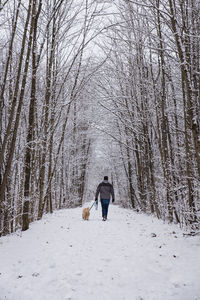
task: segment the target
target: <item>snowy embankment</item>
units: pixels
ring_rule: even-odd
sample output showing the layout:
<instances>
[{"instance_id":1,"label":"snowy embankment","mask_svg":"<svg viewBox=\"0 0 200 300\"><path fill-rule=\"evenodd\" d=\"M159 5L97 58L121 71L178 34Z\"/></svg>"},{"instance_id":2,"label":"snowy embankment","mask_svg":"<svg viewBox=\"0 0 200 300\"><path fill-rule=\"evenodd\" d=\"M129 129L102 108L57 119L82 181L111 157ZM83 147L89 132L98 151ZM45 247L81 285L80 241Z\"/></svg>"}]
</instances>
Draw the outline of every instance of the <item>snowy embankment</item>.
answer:
<instances>
[{"instance_id":1,"label":"snowy embankment","mask_svg":"<svg viewBox=\"0 0 200 300\"><path fill-rule=\"evenodd\" d=\"M31 224L30 230L22 233L0 238L0 300L64 300L68 299L81 300L142 300L200 300L200 237L184 237L182 232L174 225L163 224L163 222L152 217L134 213L130 210L120 208L112 205L109 211L109 221L101 222L100 206L97 212L92 208L90 221L81 221L81 208L57 211L52 215L45 216L42 220Z\"/></svg>"}]
</instances>

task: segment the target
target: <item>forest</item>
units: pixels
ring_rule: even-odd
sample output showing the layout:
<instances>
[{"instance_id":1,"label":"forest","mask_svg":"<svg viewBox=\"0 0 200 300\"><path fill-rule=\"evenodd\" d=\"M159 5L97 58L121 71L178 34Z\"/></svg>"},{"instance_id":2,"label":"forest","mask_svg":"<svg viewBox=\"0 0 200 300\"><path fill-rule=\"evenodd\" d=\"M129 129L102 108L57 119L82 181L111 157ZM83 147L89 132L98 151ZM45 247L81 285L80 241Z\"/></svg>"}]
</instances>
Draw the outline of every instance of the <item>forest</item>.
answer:
<instances>
[{"instance_id":1,"label":"forest","mask_svg":"<svg viewBox=\"0 0 200 300\"><path fill-rule=\"evenodd\" d=\"M200 0L23 0L0 0L0 236L20 230L24 231L28 229L31 222L41 219L44 214L60 209L78 207L87 200L94 200L96 186L104 175L108 175L116 190L116 203L124 207L152 215L167 222L177 223L181 228L186 227L196 230L200 228Z\"/></svg>"}]
</instances>

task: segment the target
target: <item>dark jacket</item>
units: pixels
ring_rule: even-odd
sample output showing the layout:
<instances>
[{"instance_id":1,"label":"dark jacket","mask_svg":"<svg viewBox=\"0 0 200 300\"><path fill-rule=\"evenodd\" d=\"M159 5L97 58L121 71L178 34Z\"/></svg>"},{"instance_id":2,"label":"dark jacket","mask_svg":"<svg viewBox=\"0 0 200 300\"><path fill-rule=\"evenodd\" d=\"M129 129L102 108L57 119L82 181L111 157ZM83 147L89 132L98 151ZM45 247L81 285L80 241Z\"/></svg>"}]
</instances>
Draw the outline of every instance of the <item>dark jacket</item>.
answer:
<instances>
[{"instance_id":1,"label":"dark jacket","mask_svg":"<svg viewBox=\"0 0 200 300\"><path fill-rule=\"evenodd\" d=\"M99 199L98 198L99 192L100 194L100 199L109 199L110 201L110 197L112 194L112 201L114 202L115 199L114 194L114 190L112 184L111 185L108 181L104 181L102 182L98 185L96 193L95 200Z\"/></svg>"}]
</instances>

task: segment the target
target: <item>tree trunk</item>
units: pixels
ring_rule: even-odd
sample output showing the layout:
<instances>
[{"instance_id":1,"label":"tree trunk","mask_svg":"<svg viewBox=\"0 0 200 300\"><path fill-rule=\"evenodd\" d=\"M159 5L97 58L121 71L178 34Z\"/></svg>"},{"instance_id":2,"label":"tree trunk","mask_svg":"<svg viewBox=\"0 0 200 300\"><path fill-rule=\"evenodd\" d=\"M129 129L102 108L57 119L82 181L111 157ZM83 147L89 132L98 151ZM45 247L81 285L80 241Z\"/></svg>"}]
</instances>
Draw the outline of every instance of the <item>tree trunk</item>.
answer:
<instances>
[{"instance_id":1,"label":"tree trunk","mask_svg":"<svg viewBox=\"0 0 200 300\"><path fill-rule=\"evenodd\" d=\"M31 48L32 40L32 25L30 28L29 39L28 43L27 52L24 69L21 89L17 110L15 122L13 130L13 133L9 149L8 156L2 182L0 188L0 204L3 201L5 192L8 175L10 171L12 160L13 158L15 145L20 118L21 111L23 103L24 97L24 93L26 84L28 68L29 64ZM7 142L7 139L10 133L11 125L14 114L14 111L15 105L17 101L17 94L19 86L19 82L17 82L13 100L13 104L11 110L11 112L6 134L4 138L4 146ZM23 39L24 43L25 43L26 32L27 32L30 17L31 7L32 1L30 0L29 5L29 9L27 15L26 26ZM20 57L20 64L18 72L18 75L20 75L21 71L22 57ZM2 147L2 160L3 158L3 145ZM21 54L23 53L23 49L22 48Z\"/></svg>"},{"instance_id":2,"label":"tree trunk","mask_svg":"<svg viewBox=\"0 0 200 300\"><path fill-rule=\"evenodd\" d=\"M28 132L26 140L25 161L25 173L24 194L24 198L25 196L24 202L22 220L22 230L24 231L28 229L29 227L29 212L30 192L30 186L31 168L31 164L32 154L34 146L33 140L35 123L34 119L36 100L36 83L37 69L38 65L36 63L36 50L37 28L37 21L41 10L42 2L40 1L37 13L36 12L36 5L37 1L33 0L32 17L32 23L31 23L33 35L32 56L32 78L31 91L29 111L29 119L28 124L29 122Z\"/></svg>"}]
</instances>

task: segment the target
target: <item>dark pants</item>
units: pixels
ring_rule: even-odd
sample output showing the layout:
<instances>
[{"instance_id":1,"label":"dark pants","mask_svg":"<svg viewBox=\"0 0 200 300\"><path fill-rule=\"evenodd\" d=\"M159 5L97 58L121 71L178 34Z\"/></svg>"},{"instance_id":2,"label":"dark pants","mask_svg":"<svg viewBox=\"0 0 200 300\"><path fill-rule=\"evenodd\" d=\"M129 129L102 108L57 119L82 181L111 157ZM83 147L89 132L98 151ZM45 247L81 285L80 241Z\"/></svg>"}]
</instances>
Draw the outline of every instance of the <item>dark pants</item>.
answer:
<instances>
[{"instance_id":1,"label":"dark pants","mask_svg":"<svg viewBox=\"0 0 200 300\"><path fill-rule=\"evenodd\" d=\"M101 199L102 211L102 217L106 217L107 219L108 209L110 201L109 199Z\"/></svg>"}]
</instances>

